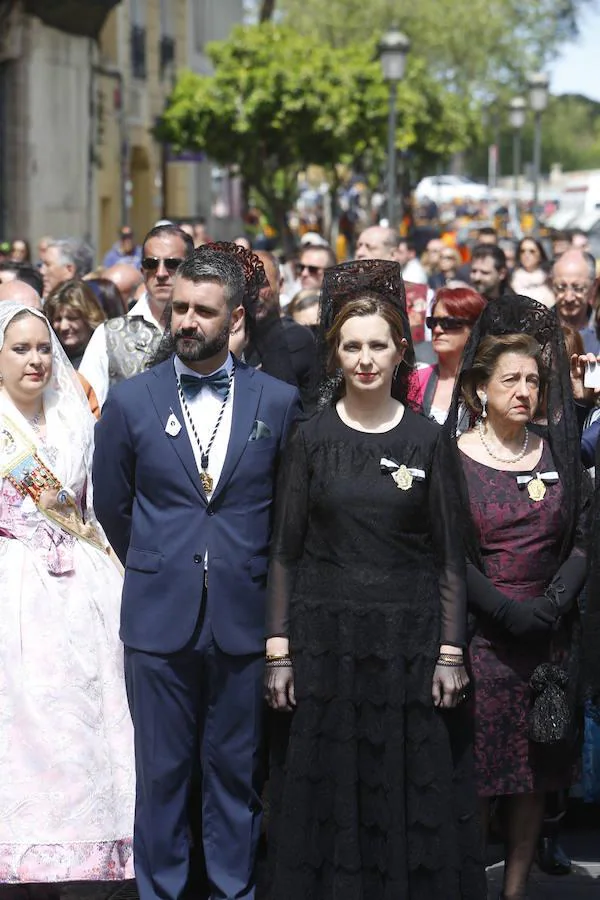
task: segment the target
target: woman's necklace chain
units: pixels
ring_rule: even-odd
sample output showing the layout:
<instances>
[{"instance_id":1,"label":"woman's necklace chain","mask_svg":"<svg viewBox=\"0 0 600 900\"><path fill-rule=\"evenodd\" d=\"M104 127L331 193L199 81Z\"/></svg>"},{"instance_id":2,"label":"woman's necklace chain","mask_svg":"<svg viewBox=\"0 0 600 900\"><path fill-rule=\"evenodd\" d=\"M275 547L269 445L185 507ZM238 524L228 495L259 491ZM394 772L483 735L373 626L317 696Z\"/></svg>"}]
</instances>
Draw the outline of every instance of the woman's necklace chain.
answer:
<instances>
[{"instance_id":1,"label":"woman's necklace chain","mask_svg":"<svg viewBox=\"0 0 600 900\"><path fill-rule=\"evenodd\" d=\"M485 435L483 420L479 418L478 423L478 429L481 442L487 453L495 460L505 463L515 463L521 460L527 452L529 436L529 432L527 427L525 427L525 434L522 448L516 455L511 458L502 457L495 452L490 445Z\"/></svg>"},{"instance_id":2,"label":"woman's necklace chain","mask_svg":"<svg viewBox=\"0 0 600 900\"><path fill-rule=\"evenodd\" d=\"M31 417L25 417L32 430L39 435L41 432L41 428L42 410L40 412Z\"/></svg>"}]
</instances>

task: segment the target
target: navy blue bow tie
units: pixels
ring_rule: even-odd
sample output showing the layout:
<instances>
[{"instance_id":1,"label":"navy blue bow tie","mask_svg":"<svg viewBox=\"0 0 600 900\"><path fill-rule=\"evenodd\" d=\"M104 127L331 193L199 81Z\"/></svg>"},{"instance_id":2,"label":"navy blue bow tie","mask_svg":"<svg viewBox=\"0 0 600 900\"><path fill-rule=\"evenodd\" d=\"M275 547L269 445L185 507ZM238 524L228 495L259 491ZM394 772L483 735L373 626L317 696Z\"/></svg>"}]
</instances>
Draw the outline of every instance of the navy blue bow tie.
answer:
<instances>
[{"instance_id":1,"label":"navy blue bow tie","mask_svg":"<svg viewBox=\"0 0 600 900\"><path fill-rule=\"evenodd\" d=\"M180 385L185 398L190 400L196 397L203 387L209 387L220 396L225 399L229 386L230 377L226 369L221 369L216 372L208 376L193 376L184 373L180 375Z\"/></svg>"}]
</instances>

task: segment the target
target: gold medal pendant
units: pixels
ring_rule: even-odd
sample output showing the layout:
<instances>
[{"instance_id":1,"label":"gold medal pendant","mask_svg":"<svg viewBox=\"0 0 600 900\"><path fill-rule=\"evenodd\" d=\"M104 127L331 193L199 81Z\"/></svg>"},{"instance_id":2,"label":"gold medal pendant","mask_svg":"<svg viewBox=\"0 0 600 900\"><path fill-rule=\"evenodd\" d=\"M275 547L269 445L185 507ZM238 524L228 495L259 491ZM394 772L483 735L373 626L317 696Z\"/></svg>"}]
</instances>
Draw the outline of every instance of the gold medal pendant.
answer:
<instances>
[{"instance_id":1,"label":"gold medal pendant","mask_svg":"<svg viewBox=\"0 0 600 900\"><path fill-rule=\"evenodd\" d=\"M411 489L413 482L413 476L405 465L401 465L392 475L392 477L399 489L406 491Z\"/></svg>"},{"instance_id":2,"label":"gold medal pendant","mask_svg":"<svg viewBox=\"0 0 600 900\"><path fill-rule=\"evenodd\" d=\"M213 488L213 478L205 471L200 472L200 479L204 490L207 494L212 492Z\"/></svg>"},{"instance_id":3,"label":"gold medal pendant","mask_svg":"<svg viewBox=\"0 0 600 900\"><path fill-rule=\"evenodd\" d=\"M528 493L531 499L535 502L541 501L545 497L546 491L546 486L542 480L538 477L536 477L529 482L527 486Z\"/></svg>"}]
</instances>

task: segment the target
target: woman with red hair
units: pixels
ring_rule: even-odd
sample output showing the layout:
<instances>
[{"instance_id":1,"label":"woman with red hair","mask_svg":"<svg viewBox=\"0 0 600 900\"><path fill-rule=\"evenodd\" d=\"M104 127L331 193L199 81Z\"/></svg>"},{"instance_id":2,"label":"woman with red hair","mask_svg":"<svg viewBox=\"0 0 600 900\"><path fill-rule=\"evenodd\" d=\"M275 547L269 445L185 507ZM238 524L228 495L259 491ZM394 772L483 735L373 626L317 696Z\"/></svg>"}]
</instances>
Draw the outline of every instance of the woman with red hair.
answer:
<instances>
[{"instance_id":1,"label":"woman with red hair","mask_svg":"<svg viewBox=\"0 0 600 900\"><path fill-rule=\"evenodd\" d=\"M473 325L485 307L487 301L472 288L461 287L459 288L442 288L437 292L431 315L426 320L427 327L432 331L432 344L438 359L437 364L420 369L415 374L415 383L411 399L420 406L423 414L442 425L446 420L463 351Z\"/></svg>"}]
</instances>

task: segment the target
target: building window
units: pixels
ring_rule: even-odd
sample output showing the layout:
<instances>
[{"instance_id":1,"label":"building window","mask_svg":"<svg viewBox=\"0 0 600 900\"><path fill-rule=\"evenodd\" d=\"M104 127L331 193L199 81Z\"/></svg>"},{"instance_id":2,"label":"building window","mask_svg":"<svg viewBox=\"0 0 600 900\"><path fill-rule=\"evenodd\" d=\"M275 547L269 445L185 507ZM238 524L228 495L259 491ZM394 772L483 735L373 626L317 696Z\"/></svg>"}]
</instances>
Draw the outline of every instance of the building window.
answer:
<instances>
[{"instance_id":1,"label":"building window","mask_svg":"<svg viewBox=\"0 0 600 900\"><path fill-rule=\"evenodd\" d=\"M130 38L131 44L131 67L133 78L145 79L147 74L146 63L146 29L137 25L132 25Z\"/></svg>"},{"instance_id":2,"label":"building window","mask_svg":"<svg viewBox=\"0 0 600 900\"><path fill-rule=\"evenodd\" d=\"M160 70L161 78L164 78L166 73L175 61L175 41L172 37L162 36L160 42L159 50L160 58Z\"/></svg>"},{"instance_id":3,"label":"building window","mask_svg":"<svg viewBox=\"0 0 600 900\"><path fill-rule=\"evenodd\" d=\"M159 50L160 72L161 78L164 78L167 73L173 65L175 61L175 26L173 12L173 0L160 0L160 35Z\"/></svg>"}]
</instances>

